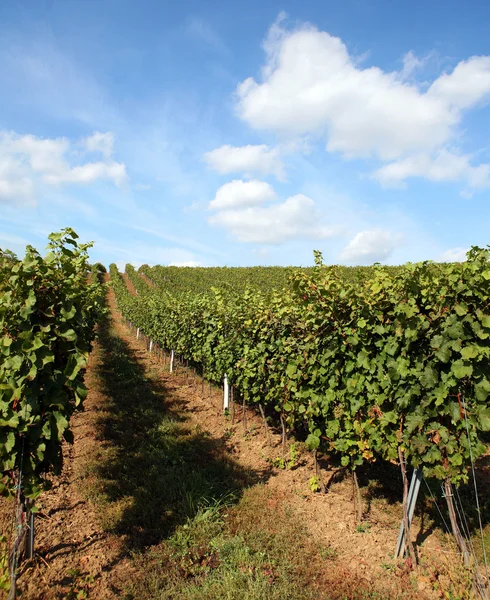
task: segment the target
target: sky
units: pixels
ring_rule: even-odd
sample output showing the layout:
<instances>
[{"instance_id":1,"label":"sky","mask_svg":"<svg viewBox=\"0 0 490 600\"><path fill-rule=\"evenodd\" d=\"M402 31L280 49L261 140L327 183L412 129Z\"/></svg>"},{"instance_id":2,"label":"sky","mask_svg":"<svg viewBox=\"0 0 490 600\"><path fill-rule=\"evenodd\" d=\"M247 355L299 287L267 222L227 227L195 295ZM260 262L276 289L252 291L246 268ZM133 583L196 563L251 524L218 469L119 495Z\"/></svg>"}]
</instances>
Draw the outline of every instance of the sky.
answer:
<instances>
[{"instance_id":1,"label":"sky","mask_svg":"<svg viewBox=\"0 0 490 600\"><path fill-rule=\"evenodd\" d=\"M107 264L168 264L188 266L312 265L314 249L321 251L327 264L396 264L426 260L463 260L469 247L490 244L490 4L487 0L394 2L390 0L297 1L143 0L1 0L0 13L0 246L21 255L27 243L43 250L50 232L72 226L84 241L94 241L90 259Z\"/></svg>"}]
</instances>

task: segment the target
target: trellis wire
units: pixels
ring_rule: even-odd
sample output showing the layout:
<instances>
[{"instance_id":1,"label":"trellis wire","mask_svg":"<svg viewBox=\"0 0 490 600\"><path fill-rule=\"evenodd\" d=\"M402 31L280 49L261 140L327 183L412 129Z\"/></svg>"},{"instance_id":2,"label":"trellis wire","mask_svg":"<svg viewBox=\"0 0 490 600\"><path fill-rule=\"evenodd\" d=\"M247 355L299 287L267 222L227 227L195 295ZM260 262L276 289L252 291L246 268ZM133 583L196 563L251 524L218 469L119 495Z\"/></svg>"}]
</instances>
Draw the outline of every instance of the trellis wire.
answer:
<instances>
[{"instance_id":1,"label":"trellis wire","mask_svg":"<svg viewBox=\"0 0 490 600\"><path fill-rule=\"evenodd\" d=\"M485 546L484 541L483 527L482 523L478 492L475 472L473 455L471 443L470 439L469 426L467 415L467 411L464 397L465 396L461 395L462 404L463 406L466 426L468 443L473 480L476 504L477 511L480 531L483 556L487 581L489 581L488 566Z\"/></svg>"},{"instance_id":2,"label":"trellis wire","mask_svg":"<svg viewBox=\"0 0 490 600\"><path fill-rule=\"evenodd\" d=\"M9 591L8 600L14 600L16 596L16 592L18 547L20 539L22 535L22 530L24 527L24 523L18 524L19 519L18 517L21 504L23 467L25 444L25 437L23 433L22 435L21 453L17 486L16 502L14 507L13 528L14 533L13 537L12 564L10 567L10 582L11 586ZM25 400L24 413L24 420L26 420L27 410L27 400Z\"/></svg>"},{"instance_id":3,"label":"trellis wire","mask_svg":"<svg viewBox=\"0 0 490 600\"><path fill-rule=\"evenodd\" d=\"M449 534L450 530L450 529L444 517L436 499L432 491L425 478L424 477L424 481L429 492L435 505L440 516L444 524L445 529Z\"/></svg>"},{"instance_id":4,"label":"trellis wire","mask_svg":"<svg viewBox=\"0 0 490 600\"><path fill-rule=\"evenodd\" d=\"M472 555L475 562L478 563L475 550L474 545L472 540L469 526L460 496L458 488L455 488L455 498L456 500L455 505L457 513L463 529L463 534L467 541Z\"/></svg>"}]
</instances>

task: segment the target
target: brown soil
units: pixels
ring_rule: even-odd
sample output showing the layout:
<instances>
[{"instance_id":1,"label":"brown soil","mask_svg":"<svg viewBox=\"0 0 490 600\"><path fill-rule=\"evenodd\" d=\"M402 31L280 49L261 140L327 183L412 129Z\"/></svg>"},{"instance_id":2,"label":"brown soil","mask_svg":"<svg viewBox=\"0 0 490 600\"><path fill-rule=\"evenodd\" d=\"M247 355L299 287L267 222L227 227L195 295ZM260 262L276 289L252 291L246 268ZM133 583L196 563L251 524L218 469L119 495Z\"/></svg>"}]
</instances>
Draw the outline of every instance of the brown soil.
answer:
<instances>
[{"instance_id":1,"label":"brown soil","mask_svg":"<svg viewBox=\"0 0 490 600\"><path fill-rule=\"evenodd\" d=\"M132 295L137 295L137 292L133 284L127 274L124 272L122 275L124 281L129 291Z\"/></svg>"},{"instance_id":2,"label":"brown soil","mask_svg":"<svg viewBox=\"0 0 490 600\"><path fill-rule=\"evenodd\" d=\"M155 285L153 281L144 273L140 271L138 271L139 276L144 280L147 285L153 288L155 287Z\"/></svg>"},{"instance_id":3,"label":"brown soil","mask_svg":"<svg viewBox=\"0 0 490 600\"><path fill-rule=\"evenodd\" d=\"M177 364L176 373L170 374L160 358L146 351L146 339L136 339L123 322L111 291L109 297L116 332L128 345L142 368L165 391L166 403L184 407L188 417L216 439L222 440L233 460L261 475L263 485L267 487L270 506L287 505L304 521L313 540L330 548L344 568L370 585L400 591L407 579L392 576L405 567L394 562L393 556L401 515L400 503L386 497L375 499L365 506L366 524L362 532L356 531L351 481L349 477L331 483L327 494L314 493L309 489L308 480L316 472L310 453L302 449L293 466L287 469L275 468L272 461L282 456L281 438L277 431L272 431L272 445L268 446L261 417L252 410L246 410L248 433L244 432L241 406L235 406L231 416L222 416L222 392L205 384L203 395L201 379ZM45 600L57 598L76 597L77 590L86 590L87 597L100 600L123 597L123 580L133 568L122 538L104 532L99 523L96 505L84 496L83 487L87 461L95 456L102 443L97 433L97 420L104 407L104 399L97 376L97 369L101 360L101 346L96 342L87 370L86 381L89 390L84 412L73 416L72 424L75 440L72 446L66 446L63 475L55 481L53 489L43 494L39 503L41 508L36 527L36 560L24 564L19 579L19 597L29 600ZM418 517L413 528L420 555L429 564L453 563L456 555L452 544L437 531L426 530L423 519ZM435 577L430 570L418 572L415 583L420 597L434 597L430 577ZM0 526L7 526L11 506L4 501L0 505ZM325 462L322 477L326 481L333 472Z\"/></svg>"}]
</instances>

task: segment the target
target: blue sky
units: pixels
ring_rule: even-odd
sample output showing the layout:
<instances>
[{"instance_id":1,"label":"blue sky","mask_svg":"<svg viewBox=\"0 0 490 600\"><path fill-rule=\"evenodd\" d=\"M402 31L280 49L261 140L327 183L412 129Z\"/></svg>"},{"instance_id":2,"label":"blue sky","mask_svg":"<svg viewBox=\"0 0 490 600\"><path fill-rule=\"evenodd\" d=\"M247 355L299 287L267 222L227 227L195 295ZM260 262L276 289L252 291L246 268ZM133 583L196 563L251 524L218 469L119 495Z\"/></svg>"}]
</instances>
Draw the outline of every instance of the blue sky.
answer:
<instances>
[{"instance_id":1,"label":"blue sky","mask_svg":"<svg viewBox=\"0 0 490 600\"><path fill-rule=\"evenodd\" d=\"M342 2L211 1L103 0L5 0L0 7L0 246L21 253L27 242L42 249L48 233L71 225L83 239L96 241L91 258L104 262L197 265L312 264L314 249L322 250L327 262L351 264L460 259L471 245L487 245L490 231L490 4L484 0L397 3L387 0L346 0Z\"/></svg>"}]
</instances>

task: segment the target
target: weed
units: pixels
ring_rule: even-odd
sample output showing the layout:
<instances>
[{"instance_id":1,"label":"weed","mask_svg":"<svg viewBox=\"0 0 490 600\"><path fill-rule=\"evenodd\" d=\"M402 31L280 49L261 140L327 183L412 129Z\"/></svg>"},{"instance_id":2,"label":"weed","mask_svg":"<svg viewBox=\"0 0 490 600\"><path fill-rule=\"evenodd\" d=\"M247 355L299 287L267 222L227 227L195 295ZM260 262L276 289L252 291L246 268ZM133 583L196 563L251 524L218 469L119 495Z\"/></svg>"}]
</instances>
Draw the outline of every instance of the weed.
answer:
<instances>
[{"instance_id":1,"label":"weed","mask_svg":"<svg viewBox=\"0 0 490 600\"><path fill-rule=\"evenodd\" d=\"M371 525L370 523L366 522L362 523L361 523L356 526L356 532L361 533L367 533L370 531Z\"/></svg>"},{"instance_id":2,"label":"weed","mask_svg":"<svg viewBox=\"0 0 490 600\"><path fill-rule=\"evenodd\" d=\"M85 575L78 569L68 569L67 574L72 580L70 587L70 589L65 597L66 600L84 600L88 598L90 590L94 583L94 577L91 575Z\"/></svg>"},{"instance_id":3,"label":"weed","mask_svg":"<svg viewBox=\"0 0 490 600\"><path fill-rule=\"evenodd\" d=\"M8 541L6 536L0 534L0 590L8 591L10 588L10 582L8 566Z\"/></svg>"},{"instance_id":4,"label":"weed","mask_svg":"<svg viewBox=\"0 0 490 600\"><path fill-rule=\"evenodd\" d=\"M316 492L320 490L320 485L319 478L316 476L311 476L308 483L310 488L312 492Z\"/></svg>"},{"instance_id":5,"label":"weed","mask_svg":"<svg viewBox=\"0 0 490 600\"><path fill-rule=\"evenodd\" d=\"M338 552L333 548L329 546L325 547L324 546L320 546L319 551L321 558L327 560L336 560L338 557Z\"/></svg>"},{"instance_id":6,"label":"weed","mask_svg":"<svg viewBox=\"0 0 490 600\"><path fill-rule=\"evenodd\" d=\"M296 442L290 445L289 458L287 461L284 457L278 457L274 459L270 460L274 467L281 469L292 468L296 466L296 462L299 454L298 452Z\"/></svg>"},{"instance_id":7,"label":"weed","mask_svg":"<svg viewBox=\"0 0 490 600\"><path fill-rule=\"evenodd\" d=\"M285 469L286 467L286 462L284 458L282 457L277 457L271 461L274 467L281 469Z\"/></svg>"},{"instance_id":8,"label":"weed","mask_svg":"<svg viewBox=\"0 0 490 600\"><path fill-rule=\"evenodd\" d=\"M297 460L299 456L299 453L298 448L296 443L292 443L290 447L290 457L287 465L289 469L295 466L296 466Z\"/></svg>"},{"instance_id":9,"label":"weed","mask_svg":"<svg viewBox=\"0 0 490 600\"><path fill-rule=\"evenodd\" d=\"M224 510L218 506L209 511L201 510L184 524L178 527L170 539L136 557L136 567L140 567L145 576L130 582L126 597L133 600L159 600L165 598L176 600L220 600L224 598L236 600L312 600L318 598L348 598L352 600L364 600L368 598L387 599L381 594L366 594L363 585L354 578L337 577L335 568L326 570L324 560L335 561L337 557L336 551L329 547L317 547L298 520L298 515L286 506L280 505L262 485L246 491L239 503Z\"/></svg>"}]
</instances>

